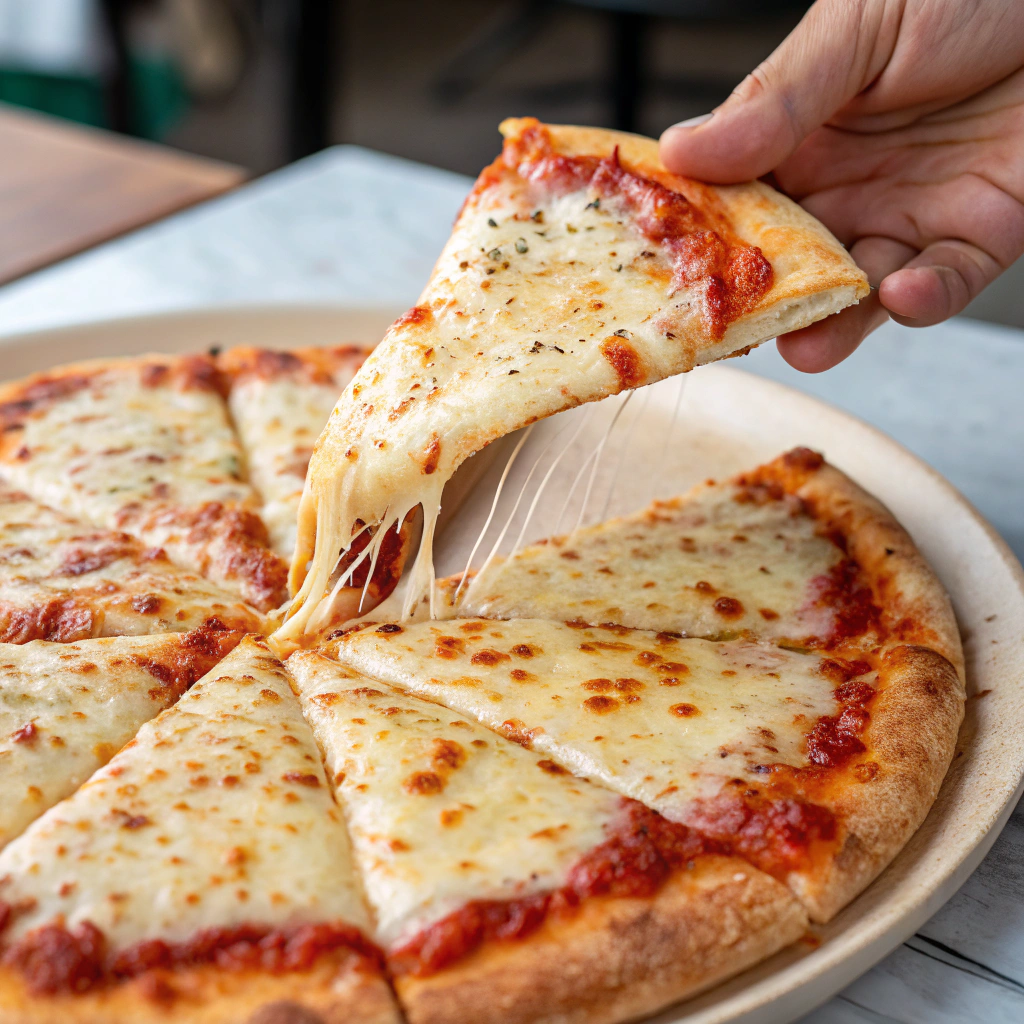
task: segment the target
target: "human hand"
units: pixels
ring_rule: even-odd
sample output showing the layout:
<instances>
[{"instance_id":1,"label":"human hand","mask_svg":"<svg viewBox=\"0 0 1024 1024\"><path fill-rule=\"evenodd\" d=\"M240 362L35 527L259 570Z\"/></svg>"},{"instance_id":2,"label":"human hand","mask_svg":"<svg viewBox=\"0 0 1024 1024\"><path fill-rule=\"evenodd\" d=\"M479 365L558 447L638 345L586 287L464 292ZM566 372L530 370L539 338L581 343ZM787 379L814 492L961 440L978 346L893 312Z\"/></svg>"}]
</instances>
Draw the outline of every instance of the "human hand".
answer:
<instances>
[{"instance_id":1,"label":"human hand","mask_svg":"<svg viewBox=\"0 0 1024 1024\"><path fill-rule=\"evenodd\" d=\"M866 273L874 290L858 305L778 340L779 353L796 369L818 373L843 360L889 316L907 326L931 326L957 313L1024 251L1024 3L1019 0L818 0L792 33L704 123L686 122L668 129L661 138L661 161L673 172L717 183L738 182L774 173L775 183L831 229Z\"/></svg>"}]
</instances>

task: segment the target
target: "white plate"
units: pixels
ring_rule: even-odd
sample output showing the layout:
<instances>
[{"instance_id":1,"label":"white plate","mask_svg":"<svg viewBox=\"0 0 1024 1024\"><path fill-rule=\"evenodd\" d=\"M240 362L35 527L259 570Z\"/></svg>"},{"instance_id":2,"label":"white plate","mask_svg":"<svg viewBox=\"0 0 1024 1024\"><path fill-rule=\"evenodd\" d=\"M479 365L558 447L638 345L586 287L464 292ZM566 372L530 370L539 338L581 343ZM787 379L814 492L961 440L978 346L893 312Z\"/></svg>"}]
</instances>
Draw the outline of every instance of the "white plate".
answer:
<instances>
[{"instance_id":1,"label":"white plate","mask_svg":"<svg viewBox=\"0 0 1024 1024\"><path fill-rule=\"evenodd\" d=\"M654 495L671 496L707 476L722 477L765 460L798 443L814 447L887 504L911 534L951 593L965 643L970 698L958 754L926 823L880 878L819 934L819 946L799 944L712 991L652 1019L660 1023L788 1022L827 999L905 940L955 892L988 851L1020 795L1024 763L1024 572L1002 540L946 481L895 442L852 417L797 392L730 367L714 366L689 374L677 413L680 383L672 380L636 393L604 446L592 484L587 456L598 447L621 399L578 410L537 426L516 463L491 530L493 537L519 491L519 484L554 433L561 437L540 461L533 483L544 476L559 452L564 451L523 535L527 539L576 524L583 495L590 489L583 522L639 507ZM148 351L189 351L243 343L281 347L377 340L396 311L280 307L166 315L46 331L0 340L0 379L83 358ZM487 512L503 462L499 457L473 467L481 479L439 539L439 571L461 569ZM530 489L505 540L513 541L536 490ZM510 451L508 439L493 454ZM581 466L575 492L568 493Z\"/></svg>"}]
</instances>

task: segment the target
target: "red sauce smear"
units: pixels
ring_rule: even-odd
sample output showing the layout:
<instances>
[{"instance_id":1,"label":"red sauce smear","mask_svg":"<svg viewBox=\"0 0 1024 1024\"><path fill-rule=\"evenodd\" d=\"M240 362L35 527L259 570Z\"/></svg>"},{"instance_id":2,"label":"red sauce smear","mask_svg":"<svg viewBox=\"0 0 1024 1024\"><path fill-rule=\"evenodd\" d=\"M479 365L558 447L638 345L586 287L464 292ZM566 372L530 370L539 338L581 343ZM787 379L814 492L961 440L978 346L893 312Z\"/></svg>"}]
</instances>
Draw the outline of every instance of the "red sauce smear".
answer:
<instances>
[{"instance_id":1,"label":"red sauce smear","mask_svg":"<svg viewBox=\"0 0 1024 1024\"><path fill-rule=\"evenodd\" d=\"M36 928L4 952L0 962L21 972L31 993L51 995L66 992L79 992L156 971L167 971L209 964L228 971L257 970L276 974L309 970L322 954L345 948L376 967L383 964L382 953L353 926L330 924L307 925L285 930L258 925L205 929L184 943L169 943L159 939L143 942L116 954L108 953L105 937L99 929L86 920L72 930L56 923ZM10 909L0 903L0 924L11 917Z\"/></svg>"},{"instance_id":2,"label":"red sauce smear","mask_svg":"<svg viewBox=\"0 0 1024 1024\"><path fill-rule=\"evenodd\" d=\"M871 587L864 581L858 564L851 559L845 558L830 569L827 574L817 577L810 582L810 607L823 607L832 613L833 624L825 645L831 646L848 639L881 630L881 611L875 603Z\"/></svg>"},{"instance_id":3,"label":"red sauce smear","mask_svg":"<svg viewBox=\"0 0 1024 1024\"><path fill-rule=\"evenodd\" d=\"M506 141L502 158L505 166L516 171L526 181L550 195L561 195L588 188L602 201L612 202L629 213L631 222L645 238L667 249L673 265L672 288L695 287L704 297L703 319L709 335L720 340L729 324L753 309L772 286L773 268L759 248L725 237L713 228L706 215L683 195L658 182L626 170L620 163L618 147L607 157L561 155L555 152L549 132L539 122L527 128L517 138Z\"/></svg>"},{"instance_id":4,"label":"red sauce smear","mask_svg":"<svg viewBox=\"0 0 1024 1024\"><path fill-rule=\"evenodd\" d=\"M512 900L473 901L420 932L390 955L388 961L393 973L423 976L437 972L469 954L486 941L521 939L536 931L548 916L577 907L583 899L595 896L652 897L672 873L705 854L738 855L780 877L805 861L812 842L834 838L835 821L826 809L791 799L754 801L727 796L699 806L700 830L672 822L636 801L623 799L623 815L606 841L584 855L571 869L566 885L557 890Z\"/></svg>"}]
</instances>

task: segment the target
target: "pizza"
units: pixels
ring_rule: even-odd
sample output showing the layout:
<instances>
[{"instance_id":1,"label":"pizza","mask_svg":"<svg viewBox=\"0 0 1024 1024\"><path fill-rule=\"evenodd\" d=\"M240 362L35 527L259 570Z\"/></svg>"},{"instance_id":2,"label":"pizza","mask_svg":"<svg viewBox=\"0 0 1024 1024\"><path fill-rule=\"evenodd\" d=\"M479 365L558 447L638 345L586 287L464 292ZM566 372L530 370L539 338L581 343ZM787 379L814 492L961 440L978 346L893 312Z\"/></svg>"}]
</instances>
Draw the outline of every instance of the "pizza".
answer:
<instances>
[{"instance_id":1,"label":"pizza","mask_svg":"<svg viewBox=\"0 0 1024 1024\"><path fill-rule=\"evenodd\" d=\"M867 279L838 242L802 209L761 182L718 188L670 175L660 164L655 141L604 130L544 125L531 118L504 122L505 150L477 179L417 305L396 321L345 391L314 453L300 510L291 582L297 593L285 634L293 639L353 613L352 575L361 564L388 572L395 556L386 543L413 509L423 509L423 537L406 596L405 615L431 589L433 532L444 486L459 465L490 442L538 419L732 355L836 312L867 294ZM337 557L356 543L362 546L357 558Z\"/></svg>"},{"instance_id":2,"label":"pizza","mask_svg":"<svg viewBox=\"0 0 1024 1024\"><path fill-rule=\"evenodd\" d=\"M252 484L243 478L243 453L223 397L224 382L211 357L166 358L157 356L76 364L0 387L0 469L6 481L44 504L99 527L133 534L149 547L162 549L171 560L233 590L261 612L273 609L286 599L286 565L269 547L267 529L258 514L259 498Z\"/></svg>"},{"instance_id":3,"label":"pizza","mask_svg":"<svg viewBox=\"0 0 1024 1024\"><path fill-rule=\"evenodd\" d=\"M246 456L250 479L262 499L260 514L269 531L272 549L284 559L290 559L294 551L297 511L313 446L327 422L338 397L366 357L367 350L359 345L284 351L252 348L234 348L219 356L217 363L228 379L228 405Z\"/></svg>"},{"instance_id":4,"label":"pizza","mask_svg":"<svg viewBox=\"0 0 1024 1024\"><path fill-rule=\"evenodd\" d=\"M220 587L201 575L174 565L162 549L150 549L129 533L99 529L43 505L0 481L0 643L23 643L34 640L72 641L95 637L189 631L210 623L247 632L262 630L263 616L233 593Z\"/></svg>"},{"instance_id":5,"label":"pizza","mask_svg":"<svg viewBox=\"0 0 1024 1024\"><path fill-rule=\"evenodd\" d=\"M35 641L20 645L0 644L0 847L22 832L38 815L73 792L139 731L139 727L175 701L238 643L242 633L204 628L185 633L93 639L66 643Z\"/></svg>"},{"instance_id":6,"label":"pizza","mask_svg":"<svg viewBox=\"0 0 1024 1024\"><path fill-rule=\"evenodd\" d=\"M244 1021L263 1008L265 1020L352 1020L398 1024L398 1014L382 975L351 866L347 832L329 791L317 748L281 664L262 642L249 637L172 706L142 726L128 744L65 801L50 809L0 852L0 895L6 947L0 967L0 1002L8 1019L57 1022Z\"/></svg>"},{"instance_id":7,"label":"pizza","mask_svg":"<svg viewBox=\"0 0 1024 1024\"><path fill-rule=\"evenodd\" d=\"M366 360L351 348L104 360L57 369L0 387L0 1020L14 1024L398 1024L620 1024L705 990L786 948L845 907L887 866L926 817L952 758L965 702L964 660L949 597L890 511L814 451L799 447L744 473L435 582L430 549L443 487L460 464L502 435L542 417L721 358L846 306L865 292L864 277L821 225L761 184L719 190L667 175L648 139L520 121L506 122L504 154L480 176L421 299ZM404 595L397 587L420 529L422 538Z\"/></svg>"},{"instance_id":8,"label":"pizza","mask_svg":"<svg viewBox=\"0 0 1024 1024\"><path fill-rule=\"evenodd\" d=\"M630 516L527 548L477 577L440 581L436 603L446 618L398 621L393 603L337 630L329 643L290 656L289 664L349 818L357 862L386 929L380 936L410 1021L479 1020L499 1006L513 1019L624 1020L700 990L797 938L809 924L828 922L888 865L927 815L951 760L964 707L963 655L948 598L904 530L884 507L814 452L799 448L757 469ZM586 804L564 812L553 848L528 857L515 845L497 871L473 854L479 846L497 855L506 839L517 840L515 810L552 786L549 776L579 791L583 780L620 800L589 820L602 826L594 846L581 838ZM704 918L706 891L687 888L710 866L743 883L743 893L714 888L714 921L728 921L728 935L713 932ZM521 746L520 771L481 767L478 757ZM456 869L429 876L416 850L443 859L448 848ZM658 939L638 926L637 949L623 948L633 919L648 922ZM498 822L487 813L490 793L502 795ZM458 908L451 894L453 873L466 904ZM531 839L551 829L541 814ZM697 950L672 944L697 934ZM545 857L562 857L560 873Z\"/></svg>"}]
</instances>

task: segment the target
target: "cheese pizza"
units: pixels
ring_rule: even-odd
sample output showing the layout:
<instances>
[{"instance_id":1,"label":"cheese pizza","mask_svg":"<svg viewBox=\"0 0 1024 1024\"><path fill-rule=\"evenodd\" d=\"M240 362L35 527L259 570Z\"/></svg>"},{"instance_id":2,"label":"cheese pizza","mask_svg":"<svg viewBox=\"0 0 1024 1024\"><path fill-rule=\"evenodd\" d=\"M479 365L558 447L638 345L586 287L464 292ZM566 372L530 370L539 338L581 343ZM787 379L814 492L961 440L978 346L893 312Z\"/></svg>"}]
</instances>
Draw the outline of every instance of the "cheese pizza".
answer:
<instances>
[{"instance_id":1,"label":"cheese pizza","mask_svg":"<svg viewBox=\"0 0 1024 1024\"><path fill-rule=\"evenodd\" d=\"M821 225L763 184L714 189L667 174L648 139L524 120L505 122L505 151L475 184L421 299L368 358L353 348L105 360L57 369L0 387L0 1020L14 1024L384 1024L620 1024L707 989L798 940L812 924L829 921L893 859L929 811L952 757L964 706L964 661L954 616L943 588L891 513L813 450L796 449L744 474L434 581L431 544L444 484L464 460L508 432L558 411L686 371L837 311L865 294L865 278ZM403 596L396 589L420 523L423 537Z\"/></svg>"},{"instance_id":2,"label":"cheese pizza","mask_svg":"<svg viewBox=\"0 0 1024 1024\"><path fill-rule=\"evenodd\" d=\"M39 501L99 527L132 533L152 548L162 548L172 560L238 592L247 602L266 612L285 600L286 565L269 548L266 527L257 514L259 503L254 487L243 478L243 457L222 397L223 379L208 356L175 358L151 357L78 364L0 387L0 466L7 480Z\"/></svg>"},{"instance_id":3,"label":"cheese pizza","mask_svg":"<svg viewBox=\"0 0 1024 1024\"><path fill-rule=\"evenodd\" d=\"M836 312L868 293L867 280L838 242L812 217L762 183L717 189L670 175L659 163L655 141L614 132L554 126L526 119L504 122L505 150L477 179L417 306L395 322L343 395L314 453L300 512L291 580L298 593L285 634L293 637L354 613L351 578L357 563L337 559L358 538L375 535L359 557L376 565L384 540L417 506L423 509L424 531L404 611L431 592L433 530L445 483L463 461L492 441L538 419L729 356Z\"/></svg>"},{"instance_id":4,"label":"cheese pizza","mask_svg":"<svg viewBox=\"0 0 1024 1024\"><path fill-rule=\"evenodd\" d=\"M72 641L94 637L185 631L212 623L244 631L261 631L263 618L255 609L201 575L173 565L161 549L149 549L131 534L95 528L43 505L0 482L0 643L22 643L34 640Z\"/></svg>"},{"instance_id":5,"label":"cheese pizza","mask_svg":"<svg viewBox=\"0 0 1024 1024\"><path fill-rule=\"evenodd\" d=\"M314 348L286 351L235 347L217 358L228 380L228 405L247 458L249 477L262 499L261 517L266 524L274 550L282 557L289 560L294 552L297 510L314 444L327 422L337 400L367 355L367 349L355 345L330 348Z\"/></svg>"}]
</instances>

